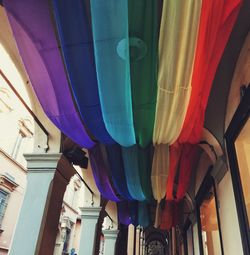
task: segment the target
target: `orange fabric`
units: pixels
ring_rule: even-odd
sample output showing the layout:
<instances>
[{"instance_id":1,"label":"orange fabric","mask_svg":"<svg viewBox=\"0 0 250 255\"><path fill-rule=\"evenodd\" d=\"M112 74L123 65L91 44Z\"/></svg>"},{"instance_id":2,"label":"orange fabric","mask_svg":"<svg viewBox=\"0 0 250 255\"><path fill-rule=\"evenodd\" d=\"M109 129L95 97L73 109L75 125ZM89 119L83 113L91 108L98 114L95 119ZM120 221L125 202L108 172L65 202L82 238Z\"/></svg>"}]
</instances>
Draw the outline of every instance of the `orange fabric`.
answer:
<instances>
[{"instance_id":1,"label":"orange fabric","mask_svg":"<svg viewBox=\"0 0 250 255\"><path fill-rule=\"evenodd\" d=\"M179 143L189 142L190 143L197 143L200 139L204 121L204 117L209 95L214 77L223 52L239 12L242 0L229 0L225 1L219 0L203 0L201 12L198 39L195 58L192 80L192 91L190 101L182 130L178 140Z\"/></svg>"}]
</instances>

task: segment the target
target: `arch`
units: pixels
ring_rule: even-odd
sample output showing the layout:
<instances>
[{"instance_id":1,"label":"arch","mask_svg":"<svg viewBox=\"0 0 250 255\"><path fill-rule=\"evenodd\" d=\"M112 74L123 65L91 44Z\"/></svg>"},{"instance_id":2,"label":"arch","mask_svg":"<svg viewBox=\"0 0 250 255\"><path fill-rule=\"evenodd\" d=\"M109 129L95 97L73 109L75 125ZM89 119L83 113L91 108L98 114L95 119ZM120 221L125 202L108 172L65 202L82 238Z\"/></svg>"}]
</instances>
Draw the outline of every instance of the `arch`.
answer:
<instances>
[{"instance_id":1,"label":"arch","mask_svg":"<svg viewBox=\"0 0 250 255\"><path fill-rule=\"evenodd\" d=\"M60 142L61 138L60 136L60 132L48 119L44 113L34 93L32 88L27 74L24 67L14 40L10 26L6 15L3 7L0 5L0 20L1 28L0 39L0 43L10 57L17 70L20 75L22 81L23 87L24 87L30 102L29 106L37 117L43 124L46 129L49 130L49 152L59 152L60 148ZM47 137L38 125L34 122L34 152L44 152L44 150L47 146Z\"/></svg>"},{"instance_id":2,"label":"arch","mask_svg":"<svg viewBox=\"0 0 250 255\"><path fill-rule=\"evenodd\" d=\"M201 141L205 141L207 143L201 142L199 145L208 155L214 164L216 162L217 158L223 155L223 153L224 153L220 143L219 142L212 132L206 128L203 128L202 134Z\"/></svg>"},{"instance_id":3,"label":"arch","mask_svg":"<svg viewBox=\"0 0 250 255\"><path fill-rule=\"evenodd\" d=\"M150 228L145 229L145 252L146 252L148 247L149 247L150 243L157 241L159 243L164 247L164 254L168 254L168 249L169 237L168 232L153 228L154 227L148 227ZM145 254L149 254L150 253L145 253Z\"/></svg>"}]
</instances>

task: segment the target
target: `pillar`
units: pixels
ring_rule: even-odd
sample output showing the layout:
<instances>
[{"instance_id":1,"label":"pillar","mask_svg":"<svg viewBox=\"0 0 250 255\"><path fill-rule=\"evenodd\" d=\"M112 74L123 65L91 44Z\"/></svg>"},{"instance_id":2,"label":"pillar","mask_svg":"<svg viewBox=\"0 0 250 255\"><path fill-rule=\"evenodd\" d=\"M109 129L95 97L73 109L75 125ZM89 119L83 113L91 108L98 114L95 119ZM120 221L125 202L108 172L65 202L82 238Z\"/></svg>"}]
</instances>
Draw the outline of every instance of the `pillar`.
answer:
<instances>
[{"instance_id":1,"label":"pillar","mask_svg":"<svg viewBox=\"0 0 250 255\"><path fill-rule=\"evenodd\" d=\"M135 248L136 252L136 255L140 255L140 227L136 227L136 250Z\"/></svg>"},{"instance_id":2,"label":"pillar","mask_svg":"<svg viewBox=\"0 0 250 255\"><path fill-rule=\"evenodd\" d=\"M104 235L104 255L114 255L115 253L115 246L117 237L119 230L118 230L107 229L102 231Z\"/></svg>"},{"instance_id":3,"label":"pillar","mask_svg":"<svg viewBox=\"0 0 250 255\"><path fill-rule=\"evenodd\" d=\"M71 177L75 174L75 170L65 157L60 154L27 154L25 157L27 161L27 187L15 232L10 250L9 255L25 255L29 254L40 255L52 255L54 250L56 238L58 230L58 226L64 193L67 185Z\"/></svg>"},{"instance_id":4,"label":"pillar","mask_svg":"<svg viewBox=\"0 0 250 255\"><path fill-rule=\"evenodd\" d=\"M79 249L79 255L93 255L94 253L95 247L95 243L96 229L97 223L101 209L101 207L82 207L81 209L80 207L81 213L81 233Z\"/></svg>"},{"instance_id":5,"label":"pillar","mask_svg":"<svg viewBox=\"0 0 250 255\"><path fill-rule=\"evenodd\" d=\"M131 223L128 228L128 239L127 254L130 255L135 255L133 254L134 252L134 227Z\"/></svg>"}]
</instances>

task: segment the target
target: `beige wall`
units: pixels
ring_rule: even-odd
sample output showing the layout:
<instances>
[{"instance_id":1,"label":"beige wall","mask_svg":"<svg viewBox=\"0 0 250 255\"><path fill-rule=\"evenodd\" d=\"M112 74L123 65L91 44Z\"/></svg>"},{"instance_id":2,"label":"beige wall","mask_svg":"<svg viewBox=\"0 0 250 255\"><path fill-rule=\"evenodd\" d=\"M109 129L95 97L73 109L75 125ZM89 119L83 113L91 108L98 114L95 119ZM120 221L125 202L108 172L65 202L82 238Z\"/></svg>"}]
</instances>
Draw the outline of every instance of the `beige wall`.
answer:
<instances>
[{"instance_id":1,"label":"beige wall","mask_svg":"<svg viewBox=\"0 0 250 255\"><path fill-rule=\"evenodd\" d=\"M219 210L221 224L222 238L223 240L224 254L229 255L243 255L240 233L239 225L236 208L235 199L233 191L231 176L229 170L224 177L218 185L217 192L220 207Z\"/></svg>"},{"instance_id":2,"label":"beige wall","mask_svg":"<svg viewBox=\"0 0 250 255\"><path fill-rule=\"evenodd\" d=\"M11 158L10 158L0 150L0 175L5 174L6 172L15 178L15 182L19 185L11 193L9 190L10 195L5 213L2 224L3 233L0 234L0 247L8 249L10 246L11 241L19 213L21 207L26 186L26 171L17 163L13 162ZM6 253L2 252L0 248L0 254L8 254Z\"/></svg>"},{"instance_id":3,"label":"beige wall","mask_svg":"<svg viewBox=\"0 0 250 255\"><path fill-rule=\"evenodd\" d=\"M233 191L232 182L230 171L228 171L217 186L217 195L219 203L219 211L221 226L222 237L224 252L224 254L229 255L239 255L243 254L240 232L239 225L236 208L235 199ZM208 156L204 152L198 165L197 173L196 178L196 185L195 189L197 193L204 178L208 168L212 163ZM199 250L198 229L197 222L193 227L193 231L194 245L195 255L200 254Z\"/></svg>"},{"instance_id":4,"label":"beige wall","mask_svg":"<svg viewBox=\"0 0 250 255\"><path fill-rule=\"evenodd\" d=\"M193 226L193 232L194 248L194 253L195 255L199 255L200 254L199 245L198 229L198 225L196 222Z\"/></svg>"}]
</instances>

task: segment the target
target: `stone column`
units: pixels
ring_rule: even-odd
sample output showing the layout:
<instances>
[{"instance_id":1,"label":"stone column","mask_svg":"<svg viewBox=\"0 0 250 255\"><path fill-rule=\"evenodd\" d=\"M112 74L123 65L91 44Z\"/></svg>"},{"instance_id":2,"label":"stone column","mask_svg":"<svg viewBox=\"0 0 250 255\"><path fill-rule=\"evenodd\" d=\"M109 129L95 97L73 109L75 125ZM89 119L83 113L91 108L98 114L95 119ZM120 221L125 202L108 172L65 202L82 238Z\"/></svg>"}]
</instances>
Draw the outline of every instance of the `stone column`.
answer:
<instances>
[{"instance_id":1,"label":"stone column","mask_svg":"<svg viewBox=\"0 0 250 255\"><path fill-rule=\"evenodd\" d=\"M25 255L29 254L40 255L52 255L54 250L55 243L58 230L58 226L64 193L67 185L71 177L75 174L75 170L65 157L60 154L29 154L25 156L27 163L27 167L28 171L27 176L27 186L15 233L12 242L9 255Z\"/></svg>"},{"instance_id":2,"label":"stone column","mask_svg":"<svg viewBox=\"0 0 250 255\"><path fill-rule=\"evenodd\" d=\"M115 253L115 246L117 237L119 230L106 229L102 231L104 235L104 255L114 255Z\"/></svg>"},{"instance_id":3,"label":"stone column","mask_svg":"<svg viewBox=\"0 0 250 255\"><path fill-rule=\"evenodd\" d=\"M101 209L101 207L82 207L81 209L80 207L81 213L81 233L79 249L79 255L93 255L94 252L96 232L96 227L99 216Z\"/></svg>"},{"instance_id":4,"label":"stone column","mask_svg":"<svg viewBox=\"0 0 250 255\"><path fill-rule=\"evenodd\" d=\"M130 255L135 255L133 254L134 252L134 237L135 239L134 234L134 227L131 223L128 228L128 239L127 254Z\"/></svg>"},{"instance_id":5,"label":"stone column","mask_svg":"<svg viewBox=\"0 0 250 255\"><path fill-rule=\"evenodd\" d=\"M140 255L140 247L141 243L139 242L141 242L140 235L140 227L137 227L136 230L136 255Z\"/></svg>"}]
</instances>

